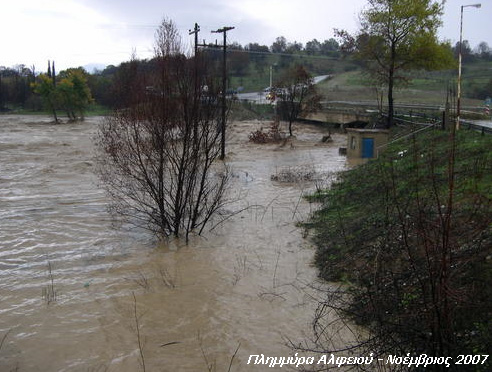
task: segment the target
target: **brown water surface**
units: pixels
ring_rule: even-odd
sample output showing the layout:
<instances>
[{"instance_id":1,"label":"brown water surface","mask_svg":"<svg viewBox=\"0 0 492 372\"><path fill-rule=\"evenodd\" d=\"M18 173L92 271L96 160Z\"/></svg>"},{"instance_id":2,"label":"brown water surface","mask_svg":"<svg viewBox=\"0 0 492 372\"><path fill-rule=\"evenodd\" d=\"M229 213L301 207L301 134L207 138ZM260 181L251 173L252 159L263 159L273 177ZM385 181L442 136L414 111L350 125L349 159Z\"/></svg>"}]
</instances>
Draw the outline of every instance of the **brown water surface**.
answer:
<instances>
[{"instance_id":1,"label":"brown water surface","mask_svg":"<svg viewBox=\"0 0 492 372\"><path fill-rule=\"evenodd\" d=\"M108 201L93 172L93 137L101 118L90 118L82 123L54 125L48 117L22 116L0 116L0 339L9 332L0 351L0 370L39 371L141 371L136 325L134 293L140 335L147 371L207 371L207 366L215 363L217 371L227 371L234 350L241 344L231 371L261 370L266 367L247 365L249 354L288 356L291 352L285 340L301 341L309 329L315 304L309 295L308 284L316 280L316 271L312 266L313 248L295 223L306 219L314 208L301 197L317 185L329 183L330 174L345 168L345 158L338 155L338 147L345 145L345 136L334 134L332 143L322 144L319 139L326 133L321 128L309 125L298 125L295 131L297 138L284 144L260 145L248 143L248 134L262 125L268 128L268 123L236 122L229 126L227 160L233 171L231 202L223 212L228 219L200 237L194 236L187 247L179 241L157 243L147 232L123 228L113 229L111 219L106 210ZM284 176L293 174L309 180L285 182Z\"/></svg>"}]
</instances>

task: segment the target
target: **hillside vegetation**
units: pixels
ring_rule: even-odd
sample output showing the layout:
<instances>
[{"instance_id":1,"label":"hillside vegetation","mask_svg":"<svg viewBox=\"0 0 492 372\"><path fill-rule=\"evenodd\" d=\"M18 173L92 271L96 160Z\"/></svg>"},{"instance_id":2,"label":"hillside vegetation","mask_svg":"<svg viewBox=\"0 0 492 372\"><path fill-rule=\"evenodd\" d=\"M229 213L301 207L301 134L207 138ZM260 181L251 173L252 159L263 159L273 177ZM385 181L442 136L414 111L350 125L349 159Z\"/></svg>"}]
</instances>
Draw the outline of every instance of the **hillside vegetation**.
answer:
<instances>
[{"instance_id":1,"label":"hillside vegetation","mask_svg":"<svg viewBox=\"0 0 492 372\"><path fill-rule=\"evenodd\" d=\"M418 71L412 72L412 79L405 82L401 82L396 88L395 94L396 104L419 104L444 106L450 89L456 91L457 81L457 74L455 70L436 71L438 72ZM376 85L371 82L363 71L358 69L336 74L332 78L319 84L320 91L327 101L369 101L376 103L382 92ZM466 64L464 68L462 86L463 102L464 106L483 106L485 97L492 96L492 80L489 75L492 70L492 62L479 61Z\"/></svg>"},{"instance_id":2,"label":"hillside vegetation","mask_svg":"<svg viewBox=\"0 0 492 372\"><path fill-rule=\"evenodd\" d=\"M384 355L388 353L404 355L425 353L430 356L455 357L461 354L489 354L492 343L492 305L491 301L492 255L492 137L462 130L456 134L435 130L392 144L379 159L341 174L339 180L328 190L318 192L309 198L323 203L306 226L314 229L314 240L317 246L315 262L323 279L344 283L341 290L326 290L326 300L315 323L315 330L324 337L317 336L317 349L330 350L328 343L332 339L323 325L323 312L335 311L343 318L364 326L367 332L356 349L358 354L364 352ZM492 366L490 359L483 364L460 366L459 370L486 371Z\"/></svg>"},{"instance_id":3,"label":"hillside vegetation","mask_svg":"<svg viewBox=\"0 0 492 372\"><path fill-rule=\"evenodd\" d=\"M326 101L369 101L376 102L381 96L381 89L376 89L378 85L368 79L361 64L350 55L343 55L336 40L332 39L321 42L314 40L303 45L280 37L270 46L253 43L243 46L236 43L230 45L227 53L228 87L229 91L248 92L262 91L272 83L277 84L288 69L296 65L302 65L312 76L331 75L331 79L326 80L318 86ZM76 68L83 73L94 101L88 109L88 113L95 114L124 106L132 89L131 80L141 72L155 69L155 61L134 59L115 66L111 65L100 71L87 72L81 68ZM44 108L41 97L33 92L32 85L39 80L39 71L21 64L11 67L0 66L0 111L15 112L42 112ZM408 74L408 81L400 81L395 94L396 103L411 103L444 105L449 88L456 88L457 68L450 70L430 72L426 71L413 71ZM492 96L492 80L490 76L492 69L492 52L486 44L483 51L474 53L468 48L464 54L463 64L462 96L464 105L483 106L484 99ZM221 74L222 52L214 48L205 48L201 51L210 59L217 69L217 77ZM67 71L56 72L53 65L54 80L59 82ZM457 45L453 49L456 58ZM153 82L144 82L149 86Z\"/></svg>"}]
</instances>

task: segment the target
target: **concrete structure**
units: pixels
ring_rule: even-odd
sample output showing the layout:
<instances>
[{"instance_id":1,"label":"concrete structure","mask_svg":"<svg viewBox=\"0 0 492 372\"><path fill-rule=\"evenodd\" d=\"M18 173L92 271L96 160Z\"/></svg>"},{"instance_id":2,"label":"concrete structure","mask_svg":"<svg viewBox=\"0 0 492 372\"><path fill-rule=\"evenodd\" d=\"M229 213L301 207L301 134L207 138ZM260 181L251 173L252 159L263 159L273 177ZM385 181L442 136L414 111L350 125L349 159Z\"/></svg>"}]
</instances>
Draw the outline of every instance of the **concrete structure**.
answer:
<instances>
[{"instance_id":1,"label":"concrete structure","mask_svg":"<svg viewBox=\"0 0 492 372\"><path fill-rule=\"evenodd\" d=\"M321 111L316 113L312 113L305 116L302 118L309 120L342 125L355 121L369 121L371 118L373 116L369 113L353 112L341 110L327 110L325 111Z\"/></svg>"},{"instance_id":2,"label":"concrete structure","mask_svg":"<svg viewBox=\"0 0 492 372\"><path fill-rule=\"evenodd\" d=\"M368 159L377 157L379 152L388 142L389 136L389 131L381 129L363 129L347 128L347 156L351 158L364 158Z\"/></svg>"}]
</instances>

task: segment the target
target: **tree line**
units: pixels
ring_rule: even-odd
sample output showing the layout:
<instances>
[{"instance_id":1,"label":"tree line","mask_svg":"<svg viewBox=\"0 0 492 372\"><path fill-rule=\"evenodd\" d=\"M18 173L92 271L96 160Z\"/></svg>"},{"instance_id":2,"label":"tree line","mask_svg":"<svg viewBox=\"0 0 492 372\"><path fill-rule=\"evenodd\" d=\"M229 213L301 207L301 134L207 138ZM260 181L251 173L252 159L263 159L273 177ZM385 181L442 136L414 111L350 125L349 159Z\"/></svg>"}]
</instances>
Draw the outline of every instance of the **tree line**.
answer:
<instances>
[{"instance_id":1,"label":"tree line","mask_svg":"<svg viewBox=\"0 0 492 372\"><path fill-rule=\"evenodd\" d=\"M8 111L12 109L24 109L32 111L47 111L53 114L55 121L58 121L58 112L64 112L70 120L76 120L83 117L86 109L93 101L90 88L87 82L89 74L82 68L70 68L61 72L57 75L55 69L55 63L48 61L48 68L46 73L36 74L35 67L27 67L21 64L11 68L0 67L0 111Z\"/></svg>"},{"instance_id":2,"label":"tree line","mask_svg":"<svg viewBox=\"0 0 492 372\"><path fill-rule=\"evenodd\" d=\"M69 77L85 81L91 94L92 101L110 109L125 106L128 83L137 72L152 69L155 64L152 60L139 60L133 57L130 61L126 61L117 66L110 65L103 69L89 73L81 67L68 69L57 75L55 70L39 74L34 67L21 64L10 67L0 66L0 112L15 109L34 111L50 110L47 97L39 94L41 87L48 88L46 77L55 76L54 84ZM352 61L345 68L355 69L363 67L364 62L356 58L355 48L349 49L343 37L339 38L340 42L333 38L322 41L314 39L304 44L296 41L290 41L280 35L270 46L264 45L254 42L243 45L235 42L228 46L228 66L229 74L237 85L241 85L253 74L268 74L271 66L275 66L275 73L281 73L299 63L297 57L302 58L302 63L311 74L320 74L333 73L332 68L326 63L322 63L327 59ZM466 39L462 45L463 64L492 61L492 48L484 40L473 49ZM492 82L485 87L478 87L468 90L473 98L481 99L492 94ZM218 66L221 62L221 52L215 48L207 48L207 54ZM453 46L449 45L450 53L457 58L459 47L459 42ZM65 80L58 92L62 93L68 89L69 82ZM61 112L66 111L67 103L58 103ZM86 104L91 101L87 95ZM38 95L34 88L38 86ZM53 63L48 68L53 70Z\"/></svg>"}]
</instances>

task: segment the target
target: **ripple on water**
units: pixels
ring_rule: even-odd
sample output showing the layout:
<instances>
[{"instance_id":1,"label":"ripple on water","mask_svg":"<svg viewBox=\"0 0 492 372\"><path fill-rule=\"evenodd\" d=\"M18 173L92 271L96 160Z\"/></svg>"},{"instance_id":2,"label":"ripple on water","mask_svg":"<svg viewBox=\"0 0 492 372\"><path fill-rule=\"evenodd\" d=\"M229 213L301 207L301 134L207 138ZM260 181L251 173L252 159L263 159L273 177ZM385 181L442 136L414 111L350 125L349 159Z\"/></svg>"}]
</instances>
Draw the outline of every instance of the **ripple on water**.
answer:
<instances>
[{"instance_id":1,"label":"ripple on water","mask_svg":"<svg viewBox=\"0 0 492 372\"><path fill-rule=\"evenodd\" d=\"M13 369L18 361L22 371L84 371L107 367L111 370L134 371L139 368L135 341L133 292L137 299L137 308L146 342L149 370L161 370L164 365L168 370L193 371L204 362L201 349L218 363L218 370L226 368L237 345L241 343L234 371L243 371L249 354L287 355L289 351L281 340L283 336L296 337L308 329L312 308L300 283L308 283L316 277L316 272L310 267L313 251L295 224L310 213L310 205L302 200L302 195L314 188L313 182L293 183L272 182L271 177L276 171L290 167L310 167L318 174L330 173L345 167L345 158L338 156L338 148L346 139L333 134L334 144L321 145L317 143L322 136L319 128L307 125L292 146L256 146L248 143L248 134L256 128L254 123L233 124L228 145L230 163L234 171L232 196L238 200L228 206L230 218L203 237L192 236L188 247L177 240L159 245L146 233L136 230L113 230L111 220L106 212L107 200L93 173L92 138L99 119L89 119L85 123L54 125L49 118L0 116L0 154L0 297L0 335L12 329L2 349L0 368ZM52 284L56 290L57 302L48 305L42 294ZM158 346L173 341L180 342L164 348Z\"/></svg>"}]
</instances>

